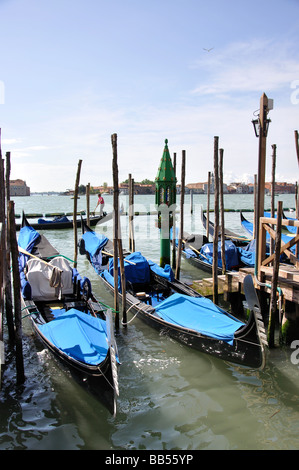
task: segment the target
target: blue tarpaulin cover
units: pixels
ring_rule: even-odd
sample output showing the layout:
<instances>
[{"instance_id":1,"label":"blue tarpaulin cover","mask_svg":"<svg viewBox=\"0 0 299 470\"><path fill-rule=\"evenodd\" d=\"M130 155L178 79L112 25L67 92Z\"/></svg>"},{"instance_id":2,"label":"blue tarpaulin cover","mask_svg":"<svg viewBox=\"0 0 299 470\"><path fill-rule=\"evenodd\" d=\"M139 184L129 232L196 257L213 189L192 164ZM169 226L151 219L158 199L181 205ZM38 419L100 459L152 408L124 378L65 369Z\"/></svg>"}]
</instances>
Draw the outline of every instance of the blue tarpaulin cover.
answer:
<instances>
[{"instance_id":1,"label":"blue tarpaulin cover","mask_svg":"<svg viewBox=\"0 0 299 470\"><path fill-rule=\"evenodd\" d=\"M253 240L244 248L240 247L238 247L238 251L240 260L244 265L252 267L255 265L255 260L256 252L255 250L256 242L257 241Z\"/></svg>"},{"instance_id":2,"label":"blue tarpaulin cover","mask_svg":"<svg viewBox=\"0 0 299 470\"><path fill-rule=\"evenodd\" d=\"M84 241L86 250L90 254L91 258L93 256L107 244L108 240L106 236L89 231L88 231L84 233L82 237Z\"/></svg>"},{"instance_id":3,"label":"blue tarpaulin cover","mask_svg":"<svg viewBox=\"0 0 299 470\"><path fill-rule=\"evenodd\" d=\"M229 240L225 240L225 251L226 269L230 270L231 269L239 265L239 262L237 249L233 242ZM203 256L199 255L203 260L212 265L213 263L213 243L208 243L203 245L200 252ZM221 241L218 244L218 267L222 268L221 247Z\"/></svg>"},{"instance_id":4,"label":"blue tarpaulin cover","mask_svg":"<svg viewBox=\"0 0 299 470\"><path fill-rule=\"evenodd\" d=\"M108 349L106 326L105 321L82 312L74 308L65 312L63 309L61 314L56 316L54 320L39 327L42 334L53 344L67 355L79 361L92 365L96 365L102 362L106 357Z\"/></svg>"},{"instance_id":5,"label":"blue tarpaulin cover","mask_svg":"<svg viewBox=\"0 0 299 470\"><path fill-rule=\"evenodd\" d=\"M146 258L139 252L134 252L126 257L124 260L125 273L126 281L133 283L146 283L150 281L150 270L148 262ZM109 272L113 277L113 258L109 262ZM130 263L126 262L130 260Z\"/></svg>"},{"instance_id":6,"label":"blue tarpaulin cover","mask_svg":"<svg viewBox=\"0 0 299 470\"><path fill-rule=\"evenodd\" d=\"M174 280L174 275L171 266L168 264L165 265L164 268L161 267L156 263L150 260L148 260L148 264L149 264L151 270L160 276L167 279L167 280L172 281Z\"/></svg>"},{"instance_id":7,"label":"blue tarpaulin cover","mask_svg":"<svg viewBox=\"0 0 299 470\"><path fill-rule=\"evenodd\" d=\"M84 243L84 250L89 253L91 263L97 273L99 274L103 271L102 260L102 250L105 246L109 240L106 236L96 233L93 231L88 231L83 234L82 238Z\"/></svg>"},{"instance_id":8,"label":"blue tarpaulin cover","mask_svg":"<svg viewBox=\"0 0 299 470\"><path fill-rule=\"evenodd\" d=\"M164 320L177 325L197 331L209 337L224 341L232 345L235 331L245 324L240 321L232 317L217 306L209 299L202 297L191 297L186 295L175 293L156 307L156 311Z\"/></svg>"},{"instance_id":9,"label":"blue tarpaulin cover","mask_svg":"<svg viewBox=\"0 0 299 470\"><path fill-rule=\"evenodd\" d=\"M40 234L33 228L29 226L25 226L21 228L18 239L18 245L22 248L29 252L31 252L32 249L40 237Z\"/></svg>"},{"instance_id":10,"label":"blue tarpaulin cover","mask_svg":"<svg viewBox=\"0 0 299 470\"><path fill-rule=\"evenodd\" d=\"M70 220L65 216L59 216L61 217L57 217L52 220L49 220L41 218L38 219L38 224L48 224L60 222L70 222Z\"/></svg>"}]
</instances>

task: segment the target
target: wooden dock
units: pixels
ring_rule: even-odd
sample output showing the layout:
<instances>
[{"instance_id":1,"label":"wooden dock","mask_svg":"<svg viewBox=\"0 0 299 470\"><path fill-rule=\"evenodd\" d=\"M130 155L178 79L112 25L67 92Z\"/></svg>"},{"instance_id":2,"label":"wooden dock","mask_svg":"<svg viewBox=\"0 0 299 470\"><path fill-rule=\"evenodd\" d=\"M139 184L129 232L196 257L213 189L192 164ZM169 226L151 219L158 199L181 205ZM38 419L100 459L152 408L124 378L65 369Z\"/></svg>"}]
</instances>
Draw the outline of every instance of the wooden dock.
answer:
<instances>
[{"instance_id":1,"label":"wooden dock","mask_svg":"<svg viewBox=\"0 0 299 470\"><path fill-rule=\"evenodd\" d=\"M228 273L218 276L218 293L221 295L238 292L243 294L243 282L246 275L251 274L253 277L255 288L269 294L271 293L271 285L270 285L273 275L273 267L263 267L262 270L264 274L264 280L263 284L258 282L254 275L254 268L241 268L238 272ZM294 266L285 264L281 264L279 267L278 282L278 288L281 289L282 295L285 300L299 305L299 269ZM213 296L213 278L205 278L205 279L193 281L192 288L204 296Z\"/></svg>"}]
</instances>

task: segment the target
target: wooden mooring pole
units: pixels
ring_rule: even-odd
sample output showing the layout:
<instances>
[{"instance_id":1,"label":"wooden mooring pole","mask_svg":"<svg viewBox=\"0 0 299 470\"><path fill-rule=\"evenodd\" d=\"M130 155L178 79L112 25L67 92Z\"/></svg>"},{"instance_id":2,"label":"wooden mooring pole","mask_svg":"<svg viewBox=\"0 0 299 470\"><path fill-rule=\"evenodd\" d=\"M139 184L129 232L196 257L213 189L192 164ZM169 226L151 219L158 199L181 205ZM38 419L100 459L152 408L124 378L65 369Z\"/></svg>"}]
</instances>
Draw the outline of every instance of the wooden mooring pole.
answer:
<instances>
[{"instance_id":1,"label":"wooden mooring pole","mask_svg":"<svg viewBox=\"0 0 299 470\"><path fill-rule=\"evenodd\" d=\"M294 131L295 139L295 145L297 157L298 164L299 166L299 140L298 131L296 130ZM299 216L299 192L297 192L296 198L296 217L298 220ZM295 250L295 254L298 259L299 253L299 243L297 243ZM298 226L296 233L299 234L299 228ZM297 187L297 191L298 191L298 185Z\"/></svg>"},{"instance_id":2,"label":"wooden mooring pole","mask_svg":"<svg viewBox=\"0 0 299 470\"><path fill-rule=\"evenodd\" d=\"M223 185L223 154L224 150L220 148L219 153L219 181L220 203L220 211L221 223L220 221L221 229L221 248L222 270L222 274L225 274L226 270L225 248L225 229L224 210L224 206Z\"/></svg>"},{"instance_id":3,"label":"wooden mooring pole","mask_svg":"<svg viewBox=\"0 0 299 470\"><path fill-rule=\"evenodd\" d=\"M5 209L5 204L4 197L5 199L4 186L4 168L3 161L1 155L1 146L0 149L0 210L0 386L1 388L2 368L2 362L4 365L4 354L3 331L3 323L4 301L4 290L3 286L5 278L4 276L5 264Z\"/></svg>"},{"instance_id":4,"label":"wooden mooring pole","mask_svg":"<svg viewBox=\"0 0 299 470\"><path fill-rule=\"evenodd\" d=\"M175 275L176 279L180 279L181 254L182 250L183 233L184 227L184 206L185 184L185 167L186 153L184 149L182 152L182 157L181 180L181 188L180 211L180 226L178 243L177 256L176 268Z\"/></svg>"},{"instance_id":5,"label":"wooden mooring pole","mask_svg":"<svg viewBox=\"0 0 299 470\"><path fill-rule=\"evenodd\" d=\"M7 322L8 332L9 337L10 341L14 341L15 337L13 314L12 289L10 268L11 262L10 234L10 228L9 219L7 216L5 230L6 252L6 260L5 277L6 279L4 283L5 293L5 310ZM10 190L10 152L6 152L6 163L5 184L6 194L5 192L6 206L6 214L10 213L9 212Z\"/></svg>"},{"instance_id":6,"label":"wooden mooring pole","mask_svg":"<svg viewBox=\"0 0 299 470\"><path fill-rule=\"evenodd\" d=\"M275 216L275 179L276 159L276 146L274 143L272 146L272 172L271 191L271 217L274 218ZM270 253L272 254L274 253L274 249L275 241L274 241L271 236Z\"/></svg>"},{"instance_id":7,"label":"wooden mooring pole","mask_svg":"<svg viewBox=\"0 0 299 470\"><path fill-rule=\"evenodd\" d=\"M135 251L135 247L134 226L134 179L133 179L131 174L129 174L129 179L128 177L129 185L129 251L133 252Z\"/></svg>"},{"instance_id":8,"label":"wooden mooring pole","mask_svg":"<svg viewBox=\"0 0 299 470\"><path fill-rule=\"evenodd\" d=\"M210 192L211 176L211 172L208 172L208 176L207 191L207 215L206 220L207 218L206 236L209 242L209 222L210 204Z\"/></svg>"},{"instance_id":9,"label":"wooden mooring pole","mask_svg":"<svg viewBox=\"0 0 299 470\"><path fill-rule=\"evenodd\" d=\"M218 149L219 137L215 135L214 140L214 219L215 217L214 224L213 251L213 263L212 267L213 287L213 302L218 305L218 241L219 219L219 178L218 155Z\"/></svg>"},{"instance_id":10,"label":"wooden mooring pole","mask_svg":"<svg viewBox=\"0 0 299 470\"><path fill-rule=\"evenodd\" d=\"M16 357L17 384L23 384L25 380L24 367L22 343L22 329L21 306L21 290L19 269L18 260L18 254L19 256L16 233L14 203L15 202L11 201L9 203L9 212L10 238L11 254L12 266L13 280L14 302L15 324L15 335Z\"/></svg>"},{"instance_id":11,"label":"wooden mooring pole","mask_svg":"<svg viewBox=\"0 0 299 470\"><path fill-rule=\"evenodd\" d=\"M266 155L267 126L268 98L265 93L261 96L260 103L259 128L259 146L258 169L258 181L257 202L256 225L256 266L258 263L258 259L259 255L264 260L266 247L265 231L259 232L259 222L260 218L264 216L264 207L265 185L265 177ZM257 280L261 281L260 274L261 273L257 273L259 279Z\"/></svg>"},{"instance_id":12,"label":"wooden mooring pole","mask_svg":"<svg viewBox=\"0 0 299 470\"><path fill-rule=\"evenodd\" d=\"M175 212L174 210L173 217L172 236L172 267L175 272L176 266L176 221ZM173 166L175 178L176 178L176 153L174 153L173 160Z\"/></svg>"},{"instance_id":13,"label":"wooden mooring pole","mask_svg":"<svg viewBox=\"0 0 299 470\"><path fill-rule=\"evenodd\" d=\"M87 225L90 226L90 183L88 183L86 187L86 210L87 214L86 217Z\"/></svg>"},{"instance_id":14,"label":"wooden mooring pole","mask_svg":"<svg viewBox=\"0 0 299 470\"><path fill-rule=\"evenodd\" d=\"M73 219L74 240L74 268L78 267L77 266L77 261L78 245L77 224L77 207L78 189L79 185L82 160L79 160L78 165L75 184L74 197Z\"/></svg>"},{"instance_id":15,"label":"wooden mooring pole","mask_svg":"<svg viewBox=\"0 0 299 470\"><path fill-rule=\"evenodd\" d=\"M297 157L298 164L299 166L299 141L298 130L296 130L294 131L295 139L295 145Z\"/></svg>"},{"instance_id":16,"label":"wooden mooring pole","mask_svg":"<svg viewBox=\"0 0 299 470\"><path fill-rule=\"evenodd\" d=\"M115 327L119 329L119 304L118 281L118 228L119 224L118 203L119 188L118 187L118 173L117 150L117 134L112 134L111 138L113 157L112 161L113 183L113 262L114 270L113 268L114 278L114 299L115 321Z\"/></svg>"},{"instance_id":17,"label":"wooden mooring pole","mask_svg":"<svg viewBox=\"0 0 299 470\"><path fill-rule=\"evenodd\" d=\"M276 232L275 243L274 260L272 280L271 288L270 307L269 317L268 332L268 343L270 348L274 346L274 339L275 327L277 308L277 291L278 283L279 263L280 259L281 237L281 232L282 208L282 201L278 201L277 214L277 219Z\"/></svg>"}]
</instances>

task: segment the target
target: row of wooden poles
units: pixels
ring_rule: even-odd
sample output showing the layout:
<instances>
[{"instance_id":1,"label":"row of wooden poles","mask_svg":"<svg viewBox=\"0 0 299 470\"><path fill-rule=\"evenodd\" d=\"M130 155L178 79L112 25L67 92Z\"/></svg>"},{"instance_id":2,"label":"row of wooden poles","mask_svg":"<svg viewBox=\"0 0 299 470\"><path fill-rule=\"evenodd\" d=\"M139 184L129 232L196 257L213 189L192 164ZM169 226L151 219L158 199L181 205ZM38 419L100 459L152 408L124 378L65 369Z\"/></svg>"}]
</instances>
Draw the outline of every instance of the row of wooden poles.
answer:
<instances>
[{"instance_id":1,"label":"row of wooden poles","mask_svg":"<svg viewBox=\"0 0 299 470\"><path fill-rule=\"evenodd\" d=\"M213 299L214 303L218 304L218 250L219 228L219 212L220 214L221 246L222 271L224 275L226 271L225 256L225 231L223 193L223 149L218 149L219 139L216 135L214 138L214 216L213 257L212 275L213 277ZM273 254L273 273L271 286L270 303L268 333L268 342L270 347L274 346L274 337L277 309L278 276L280 260L282 220L283 216L283 205L282 201L278 201L277 206L277 216L276 235L275 240L271 238L270 249L270 253ZM275 218L275 187L276 155L277 147L275 143L272 146L272 168L271 191L271 218ZM257 175L254 175L254 228L253 233L256 240L260 222L256 220L256 213L258 196L257 191ZM211 173L209 171L208 180L207 226L207 237L209 237L209 229L210 177ZM296 129L295 134L295 145L298 163L299 166L299 143L298 132ZM296 217L299 221L299 194L298 189L295 196L296 213ZM297 243L295 255L298 259L299 248ZM255 250L258 250L258 245Z\"/></svg>"},{"instance_id":2,"label":"row of wooden poles","mask_svg":"<svg viewBox=\"0 0 299 470\"><path fill-rule=\"evenodd\" d=\"M6 172L0 143L0 155L1 159L0 172L0 240L1 247L0 266L0 280L1 284L0 295L0 366L2 365L4 356L3 329L3 312L6 312L9 340L15 345L16 357L17 383L23 383L25 379L22 345L22 324L19 269L18 264L18 250L16 232L14 202L10 200L10 152L6 152ZM223 149L219 149L219 136L214 136L214 211L213 264L212 268L213 282L213 302L218 304L218 255L218 248L219 226L219 209L220 207L221 246L222 266L225 273L225 249L223 189ZM118 287L118 260L120 265L120 276L122 288L122 320L124 327L127 323L125 276L120 220L117 148L117 134L112 134L111 139L112 146L113 200L113 251L114 273L114 285ZM183 149L182 154L181 183L180 222L177 255L175 257L175 235L173 239L173 263L176 279L180 278L180 265L183 237L184 222L185 170L186 155ZM274 271L271 298L271 312L276 310L276 297L281 236L282 203L279 201L277 211L277 231L275 245ZM77 250L78 242L76 216L77 212L77 199L82 160L79 160L75 185L73 222L74 228L74 267L77 267ZM134 181L129 174L129 251L135 251L133 220L133 205ZM119 327L119 298L118 289L114 288L115 327ZM275 174L276 146L273 144L272 188L275 188ZM89 185L87 185L87 223L89 223ZM295 131L296 150L299 164L299 155L298 132ZM209 223L209 183L208 185L207 231ZM271 212L274 216L274 191L272 191ZM274 322L270 313L270 324L272 330ZM12 266L13 288L11 282L10 266ZM176 153L174 159L174 169L176 172ZM298 219L299 204L297 204L296 215ZM175 217L173 230L175 234Z\"/></svg>"},{"instance_id":3,"label":"row of wooden poles","mask_svg":"<svg viewBox=\"0 0 299 470\"><path fill-rule=\"evenodd\" d=\"M21 290L18 257L18 248L16 232L14 202L10 200L10 152L6 152L6 166L2 157L0 144L1 163L0 168L0 281L1 285L0 294L0 385L2 374L2 366L5 362L3 330L4 311L6 318L9 342L15 348L16 356L16 364L17 384L23 383L25 379L22 338L22 323ZM114 275L114 284L118 286L118 259L120 263L120 273L122 288L122 321L125 327L127 322L126 305L125 273L120 225L117 152L117 134L111 135L113 154L112 164L113 178L113 211L114 216L113 231L113 245ZM82 160L79 160L77 169L74 196L73 222L74 244L74 267L77 267L78 242L77 221L77 202ZM133 226L133 205L134 181L129 174L130 184L129 245L130 251L135 251L135 246ZM114 296L115 326L119 327L119 300L118 291L116 287ZM89 201L89 193L90 185L87 184L87 222L89 226L89 216L90 212ZM13 283L11 281L11 271Z\"/></svg>"},{"instance_id":4,"label":"row of wooden poles","mask_svg":"<svg viewBox=\"0 0 299 470\"><path fill-rule=\"evenodd\" d=\"M119 329L119 306L120 306L118 290L118 261L120 265L120 275L122 290L122 321L125 327L127 323L126 304L125 274L121 230L120 220L119 199L118 165L117 157L117 134L112 134L111 138L112 148L112 163L113 185L113 254L114 276L114 300L115 322L115 327ZM77 266L78 240L76 219L75 215L77 212L77 200L82 160L79 160L77 170L74 194L74 214L73 218L74 244L74 267ZM131 251L135 251L135 246L133 230L133 213L130 211L129 218L129 235L130 243L129 243ZM130 185L129 183L130 197L130 210L132 211L133 204L132 203L134 181L129 174ZM89 201L89 192L90 186L88 183L87 188L87 225L89 225L89 216L90 212Z\"/></svg>"}]
</instances>

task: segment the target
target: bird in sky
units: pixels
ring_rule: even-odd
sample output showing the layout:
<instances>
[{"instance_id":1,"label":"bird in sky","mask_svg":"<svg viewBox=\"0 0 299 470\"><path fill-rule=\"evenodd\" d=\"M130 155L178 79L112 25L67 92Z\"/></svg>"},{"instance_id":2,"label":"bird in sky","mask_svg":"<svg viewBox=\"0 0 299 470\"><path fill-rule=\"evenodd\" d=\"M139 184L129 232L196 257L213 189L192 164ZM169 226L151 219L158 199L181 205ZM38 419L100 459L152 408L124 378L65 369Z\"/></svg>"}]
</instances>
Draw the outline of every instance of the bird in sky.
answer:
<instances>
[{"instance_id":1,"label":"bird in sky","mask_svg":"<svg viewBox=\"0 0 299 470\"><path fill-rule=\"evenodd\" d=\"M213 49L215 48L213 47L209 49L203 48L203 50L204 50L208 52L209 52Z\"/></svg>"}]
</instances>

